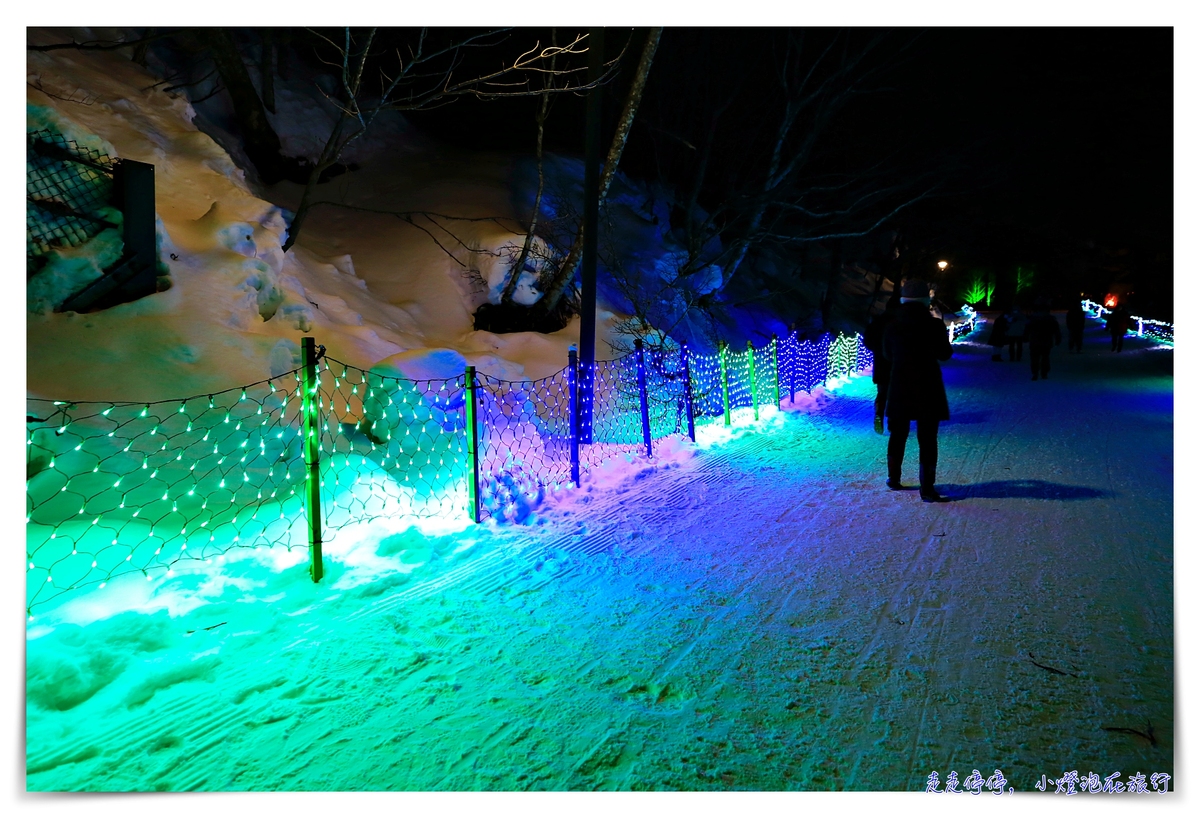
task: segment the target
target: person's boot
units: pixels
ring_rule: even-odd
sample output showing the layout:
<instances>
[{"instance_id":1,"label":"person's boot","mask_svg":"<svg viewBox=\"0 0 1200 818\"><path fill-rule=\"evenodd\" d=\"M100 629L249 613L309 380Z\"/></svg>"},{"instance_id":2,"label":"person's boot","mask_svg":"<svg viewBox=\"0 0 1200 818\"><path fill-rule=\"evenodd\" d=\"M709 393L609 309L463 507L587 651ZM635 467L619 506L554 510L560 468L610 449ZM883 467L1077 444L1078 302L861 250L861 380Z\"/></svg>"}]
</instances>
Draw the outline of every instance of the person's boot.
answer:
<instances>
[{"instance_id":1,"label":"person's boot","mask_svg":"<svg viewBox=\"0 0 1200 818\"><path fill-rule=\"evenodd\" d=\"M930 469L923 465L919 468L920 482L920 497L923 502L947 502L948 498L938 493L934 485L935 480L935 476Z\"/></svg>"}]
</instances>

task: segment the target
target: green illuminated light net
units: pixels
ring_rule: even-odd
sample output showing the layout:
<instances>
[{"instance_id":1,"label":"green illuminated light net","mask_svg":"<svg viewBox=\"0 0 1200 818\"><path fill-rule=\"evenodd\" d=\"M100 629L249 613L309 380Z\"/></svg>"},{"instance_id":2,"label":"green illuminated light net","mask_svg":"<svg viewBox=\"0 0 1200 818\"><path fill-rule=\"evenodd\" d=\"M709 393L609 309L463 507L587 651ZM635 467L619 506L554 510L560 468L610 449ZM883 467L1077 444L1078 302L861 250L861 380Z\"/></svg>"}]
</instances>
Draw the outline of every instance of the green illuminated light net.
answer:
<instances>
[{"instance_id":1,"label":"green illuminated light net","mask_svg":"<svg viewBox=\"0 0 1200 818\"><path fill-rule=\"evenodd\" d=\"M105 583L120 575L139 572L149 579L169 573L176 562L185 559L212 561L234 548L305 545L301 496L305 477L299 437L300 389L297 371L273 380L208 396L144 404L118 403L68 403L35 399L27 400L27 610L74 588Z\"/></svg>"},{"instance_id":2,"label":"green illuminated light net","mask_svg":"<svg viewBox=\"0 0 1200 818\"><path fill-rule=\"evenodd\" d=\"M322 422L320 459L322 512L327 541L332 540L340 526L383 518L461 517L466 514L468 485L464 403L464 378L413 380L381 376L332 359L321 361L318 392L319 411Z\"/></svg>"}]
</instances>

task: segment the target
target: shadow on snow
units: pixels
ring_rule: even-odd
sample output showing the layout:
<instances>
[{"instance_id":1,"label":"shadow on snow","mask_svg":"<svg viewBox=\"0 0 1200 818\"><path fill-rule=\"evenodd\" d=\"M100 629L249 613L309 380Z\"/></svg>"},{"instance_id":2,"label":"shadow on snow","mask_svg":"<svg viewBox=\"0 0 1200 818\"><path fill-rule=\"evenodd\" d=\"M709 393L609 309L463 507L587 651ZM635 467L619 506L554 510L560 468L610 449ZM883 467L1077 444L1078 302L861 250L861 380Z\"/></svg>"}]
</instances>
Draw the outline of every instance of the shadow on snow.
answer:
<instances>
[{"instance_id":1,"label":"shadow on snow","mask_svg":"<svg viewBox=\"0 0 1200 818\"><path fill-rule=\"evenodd\" d=\"M1058 500L1071 500L1094 499L1113 496L1111 492L1084 486L1075 486L1032 479L1030 480L1002 480L971 484L944 484L944 490L956 499L981 498L1020 498Z\"/></svg>"}]
</instances>

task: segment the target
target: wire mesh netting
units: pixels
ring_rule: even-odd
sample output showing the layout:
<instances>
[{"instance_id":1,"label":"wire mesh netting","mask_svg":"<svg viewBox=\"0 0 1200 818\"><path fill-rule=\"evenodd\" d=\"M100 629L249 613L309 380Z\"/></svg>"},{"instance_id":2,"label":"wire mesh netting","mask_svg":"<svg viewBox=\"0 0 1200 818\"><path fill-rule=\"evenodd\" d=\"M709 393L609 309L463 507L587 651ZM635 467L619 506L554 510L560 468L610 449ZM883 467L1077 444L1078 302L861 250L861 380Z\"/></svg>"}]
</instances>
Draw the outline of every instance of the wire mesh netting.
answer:
<instances>
[{"instance_id":1,"label":"wire mesh netting","mask_svg":"<svg viewBox=\"0 0 1200 818\"><path fill-rule=\"evenodd\" d=\"M512 382L478 374L479 428L480 516L499 518L518 518L550 488L557 488L571 483L570 372L565 368L550 377L536 381Z\"/></svg>"},{"instance_id":2,"label":"wire mesh netting","mask_svg":"<svg viewBox=\"0 0 1200 818\"><path fill-rule=\"evenodd\" d=\"M680 350L661 349L645 351L646 388L650 430L652 439L657 440L671 436L687 434L686 386L682 356Z\"/></svg>"},{"instance_id":3,"label":"wire mesh netting","mask_svg":"<svg viewBox=\"0 0 1200 818\"><path fill-rule=\"evenodd\" d=\"M321 501L326 540L334 540L338 529L351 523L366 522L383 517L395 518L460 517L466 514L468 485L464 377L450 379L410 380L379 375L333 359L325 359L319 373Z\"/></svg>"},{"instance_id":4,"label":"wire mesh netting","mask_svg":"<svg viewBox=\"0 0 1200 818\"><path fill-rule=\"evenodd\" d=\"M79 246L107 228L119 226L122 217L119 211L111 206L115 160L100 152L83 147L54 131L44 129L27 132L27 272L32 273L39 266L44 255L57 248Z\"/></svg>"},{"instance_id":5,"label":"wire mesh netting","mask_svg":"<svg viewBox=\"0 0 1200 818\"><path fill-rule=\"evenodd\" d=\"M80 403L27 399L27 606L30 610L69 590L99 584L131 572L160 577L181 559L219 560L233 548L308 546L310 521L307 517L303 373L296 369L277 378L212 395L149 403ZM347 526L384 518L466 518L477 475L481 518L520 519L550 490L572 484L572 373L569 367L541 380L512 382L476 373L473 391L465 378L414 380L381 375L327 357L317 364L313 389L321 501L320 522L326 542ZM576 411L592 420L591 440L579 442L579 470L586 472L619 455L644 455L647 424L652 441L688 433L688 370L695 422L721 422L728 407L743 413L870 366L871 358L859 335L800 342L795 334L762 347L703 356L677 349L647 350L596 364L590 415L584 400ZM469 398L476 400L477 464L470 460Z\"/></svg>"},{"instance_id":6,"label":"wire mesh netting","mask_svg":"<svg viewBox=\"0 0 1200 818\"><path fill-rule=\"evenodd\" d=\"M166 574L179 559L211 560L233 548L306 545L301 502L305 475L299 449L300 388L297 374L209 396L148 404L67 402L27 399L27 609L69 590L107 581L129 572L141 572L148 579Z\"/></svg>"},{"instance_id":7,"label":"wire mesh netting","mask_svg":"<svg viewBox=\"0 0 1200 818\"><path fill-rule=\"evenodd\" d=\"M594 468L616 454L631 454L644 451L640 397L638 388L636 355L631 353L618 359L596 362L593 373L593 387L591 411L592 425L591 441L581 446L580 461L583 470Z\"/></svg>"}]
</instances>

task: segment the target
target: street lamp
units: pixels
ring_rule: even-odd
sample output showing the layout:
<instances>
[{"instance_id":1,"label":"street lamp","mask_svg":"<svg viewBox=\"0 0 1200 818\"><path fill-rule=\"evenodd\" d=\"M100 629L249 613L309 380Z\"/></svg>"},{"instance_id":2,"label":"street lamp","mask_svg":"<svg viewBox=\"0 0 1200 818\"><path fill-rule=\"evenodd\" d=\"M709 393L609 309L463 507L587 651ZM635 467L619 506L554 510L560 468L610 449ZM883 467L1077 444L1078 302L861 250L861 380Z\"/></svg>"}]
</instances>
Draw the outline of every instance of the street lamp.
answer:
<instances>
[{"instance_id":1,"label":"street lamp","mask_svg":"<svg viewBox=\"0 0 1200 818\"><path fill-rule=\"evenodd\" d=\"M936 263L940 271L945 271L949 264L949 262L943 260Z\"/></svg>"}]
</instances>

